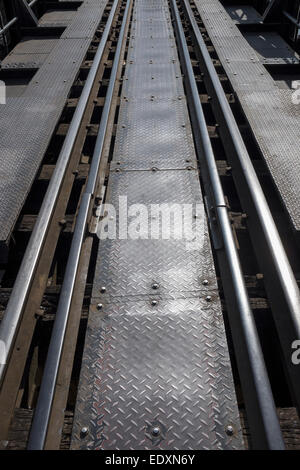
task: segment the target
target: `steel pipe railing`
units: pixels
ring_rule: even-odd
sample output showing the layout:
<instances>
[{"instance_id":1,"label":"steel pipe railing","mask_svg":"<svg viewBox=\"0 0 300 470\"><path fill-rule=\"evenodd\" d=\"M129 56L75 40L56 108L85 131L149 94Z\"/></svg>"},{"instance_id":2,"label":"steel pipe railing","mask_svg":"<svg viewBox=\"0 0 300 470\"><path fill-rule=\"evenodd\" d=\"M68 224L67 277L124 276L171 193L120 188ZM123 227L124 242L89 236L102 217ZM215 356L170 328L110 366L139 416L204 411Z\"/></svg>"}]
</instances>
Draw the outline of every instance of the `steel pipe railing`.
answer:
<instances>
[{"instance_id":1,"label":"steel pipe railing","mask_svg":"<svg viewBox=\"0 0 300 470\"><path fill-rule=\"evenodd\" d=\"M219 176L202 106L200 99L187 45L177 5L175 0L171 0L171 5L179 51L185 79L188 102L191 114L193 131L201 169L205 168L206 173L209 181L208 188L212 195L214 210L223 243L223 249L227 264L227 284L223 283L225 294L230 300L231 304L234 308L230 309L228 313L236 354L241 382L245 399L252 441L254 448L263 449L283 449L284 445L279 423L256 327L247 292L241 267L230 222L225 199Z\"/></svg>"}]
</instances>

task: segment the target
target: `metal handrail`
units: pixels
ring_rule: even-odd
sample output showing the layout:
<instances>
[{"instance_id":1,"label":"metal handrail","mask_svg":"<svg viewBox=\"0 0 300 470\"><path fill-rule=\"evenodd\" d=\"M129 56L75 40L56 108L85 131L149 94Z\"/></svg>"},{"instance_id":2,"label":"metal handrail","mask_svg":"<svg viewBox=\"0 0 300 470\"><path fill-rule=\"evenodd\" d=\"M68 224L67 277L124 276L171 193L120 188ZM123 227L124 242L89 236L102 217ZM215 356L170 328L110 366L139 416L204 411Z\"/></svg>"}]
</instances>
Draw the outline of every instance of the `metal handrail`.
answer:
<instances>
[{"instance_id":1,"label":"metal handrail","mask_svg":"<svg viewBox=\"0 0 300 470\"><path fill-rule=\"evenodd\" d=\"M276 410L254 319L249 300L233 234L230 222L224 194L220 180L200 98L177 5L175 0L171 0L171 6L173 14L176 33L186 86L189 107L191 111L193 128L200 166L205 168L209 181L209 186L214 202L214 209L223 243L223 249L226 257L228 269L228 275L231 281L230 290L231 297L235 299L234 309L229 309L228 314L239 368L239 372L243 389L253 446L259 449L284 449L284 445Z\"/></svg>"},{"instance_id":2,"label":"metal handrail","mask_svg":"<svg viewBox=\"0 0 300 470\"><path fill-rule=\"evenodd\" d=\"M69 128L53 174L51 179L32 233L21 264L3 319L0 326L0 342L5 346L6 360L0 366L0 384L2 383L5 373L7 361L11 354L18 330L33 281L52 218L58 199L60 191L74 147L84 113L88 104L91 91L94 84L110 31L117 6L119 0L115 0L108 19L92 66L89 73Z\"/></svg>"},{"instance_id":3,"label":"metal handrail","mask_svg":"<svg viewBox=\"0 0 300 470\"><path fill-rule=\"evenodd\" d=\"M102 157L105 139L117 76L128 16L132 2L129 0L126 5L118 41L113 65L103 111L101 117L101 121L94 151L87 183L80 205L73 236L64 279L62 286L46 361L42 382L29 439L28 446L28 450L42 450L45 442L56 384L57 377L63 348L64 341L71 305L83 242L85 237L89 211L96 188L97 184L97 179Z\"/></svg>"}]
</instances>

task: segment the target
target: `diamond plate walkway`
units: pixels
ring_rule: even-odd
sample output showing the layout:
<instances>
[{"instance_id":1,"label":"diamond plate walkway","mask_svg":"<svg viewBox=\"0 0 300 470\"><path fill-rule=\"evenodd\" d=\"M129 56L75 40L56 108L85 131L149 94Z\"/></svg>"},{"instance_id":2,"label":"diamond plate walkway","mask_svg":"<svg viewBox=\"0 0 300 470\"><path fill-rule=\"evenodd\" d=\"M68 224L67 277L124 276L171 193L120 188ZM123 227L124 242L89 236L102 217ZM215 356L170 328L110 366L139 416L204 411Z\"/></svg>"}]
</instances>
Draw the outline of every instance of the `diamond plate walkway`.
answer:
<instances>
[{"instance_id":1,"label":"diamond plate walkway","mask_svg":"<svg viewBox=\"0 0 300 470\"><path fill-rule=\"evenodd\" d=\"M263 63L281 63L276 59L265 60L251 46L227 12L219 0L195 0L195 4L227 75L241 104L272 177L296 231L300 231L300 187L299 183L300 167L300 152L299 148L300 132L299 122L300 108L298 101L293 102L294 89L280 89L266 69ZM289 56L289 48L285 47L286 56L282 61L287 64L298 63L297 59ZM276 48L273 40L272 48L266 50L266 55L276 56ZM267 44L271 44L271 41L267 41L260 34L259 38ZM283 46L280 42L281 49L279 55L282 56Z\"/></svg>"},{"instance_id":2,"label":"diamond plate walkway","mask_svg":"<svg viewBox=\"0 0 300 470\"><path fill-rule=\"evenodd\" d=\"M72 442L72 449L230 449L243 447L237 406L226 339L207 226L204 221L204 230L193 250L184 239L130 239L100 240L96 270L75 414ZM153 204L197 204L197 216L204 218L203 205L192 135L184 93L180 68L167 0L135 0L128 59L124 78L116 142L109 177L107 202L119 208L119 196L123 196L120 207L123 211L126 205L143 204L148 211ZM230 436L226 433L227 426L233 426L234 434ZM116 217L120 223L120 210ZM86 427L89 432L81 432Z\"/></svg>"},{"instance_id":3,"label":"diamond plate walkway","mask_svg":"<svg viewBox=\"0 0 300 470\"><path fill-rule=\"evenodd\" d=\"M8 96L7 104L1 107L0 120L1 133L0 138L1 157L0 170L0 245L7 243L25 200L33 182L65 104L69 92L103 15L107 0L84 0L73 17L73 21L67 27L60 38L51 43L51 47L43 41L39 46L47 59L42 64L24 91L20 96ZM23 44L24 49L28 52L29 45ZM40 66L38 62L34 67Z\"/></svg>"}]
</instances>

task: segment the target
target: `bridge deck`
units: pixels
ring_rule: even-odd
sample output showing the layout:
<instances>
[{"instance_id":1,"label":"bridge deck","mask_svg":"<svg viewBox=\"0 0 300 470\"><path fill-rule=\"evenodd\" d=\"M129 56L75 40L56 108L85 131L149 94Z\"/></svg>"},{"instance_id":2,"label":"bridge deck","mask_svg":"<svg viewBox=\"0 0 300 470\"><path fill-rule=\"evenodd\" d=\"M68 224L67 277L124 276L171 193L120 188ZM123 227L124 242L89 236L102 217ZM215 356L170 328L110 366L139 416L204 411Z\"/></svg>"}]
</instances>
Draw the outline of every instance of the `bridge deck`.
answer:
<instances>
[{"instance_id":1,"label":"bridge deck","mask_svg":"<svg viewBox=\"0 0 300 470\"><path fill-rule=\"evenodd\" d=\"M115 218L119 221L127 205L142 204L151 226L155 216L150 211L151 205L164 204L197 204L197 214L201 219L201 235L193 247L184 239L112 239L100 240L87 333L74 421L72 448L77 449L220 449L242 448L241 431L228 351L207 226L205 220L194 146L167 0L135 0L128 61L125 72L115 149L109 177L107 202L118 208L120 196L125 196ZM229 425L234 427L234 436L228 436L225 429ZM85 436L80 432L85 426L90 431ZM176 229L180 222L176 218ZM193 219L194 230L197 219Z\"/></svg>"}]
</instances>

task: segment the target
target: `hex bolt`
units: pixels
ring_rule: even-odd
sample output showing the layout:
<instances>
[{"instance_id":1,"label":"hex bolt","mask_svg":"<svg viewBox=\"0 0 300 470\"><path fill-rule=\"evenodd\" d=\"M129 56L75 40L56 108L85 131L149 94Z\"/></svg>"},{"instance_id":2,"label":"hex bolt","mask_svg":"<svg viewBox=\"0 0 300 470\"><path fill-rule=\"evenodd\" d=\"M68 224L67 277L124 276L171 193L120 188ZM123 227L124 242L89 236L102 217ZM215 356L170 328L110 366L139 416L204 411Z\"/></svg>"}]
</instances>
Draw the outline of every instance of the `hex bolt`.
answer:
<instances>
[{"instance_id":1,"label":"hex bolt","mask_svg":"<svg viewBox=\"0 0 300 470\"><path fill-rule=\"evenodd\" d=\"M97 303L97 309L100 310L103 308L103 304L99 303L98 305Z\"/></svg>"},{"instance_id":2,"label":"hex bolt","mask_svg":"<svg viewBox=\"0 0 300 470\"><path fill-rule=\"evenodd\" d=\"M89 431L88 427L84 426L83 428L82 426L81 432L81 436L83 437L87 436L87 435Z\"/></svg>"},{"instance_id":3,"label":"hex bolt","mask_svg":"<svg viewBox=\"0 0 300 470\"><path fill-rule=\"evenodd\" d=\"M234 434L234 430L233 426L229 425L226 427L226 434L230 436L232 436Z\"/></svg>"},{"instance_id":4,"label":"hex bolt","mask_svg":"<svg viewBox=\"0 0 300 470\"><path fill-rule=\"evenodd\" d=\"M159 288L159 284L158 283L154 283L153 282L152 289L156 289L155 290Z\"/></svg>"},{"instance_id":5,"label":"hex bolt","mask_svg":"<svg viewBox=\"0 0 300 470\"><path fill-rule=\"evenodd\" d=\"M106 287L102 286L100 290L102 292L100 293L105 293L106 291Z\"/></svg>"},{"instance_id":6,"label":"hex bolt","mask_svg":"<svg viewBox=\"0 0 300 470\"><path fill-rule=\"evenodd\" d=\"M160 435L160 428L157 426L155 426L152 430L152 435L156 437Z\"/></svg>"}]
</instances>

